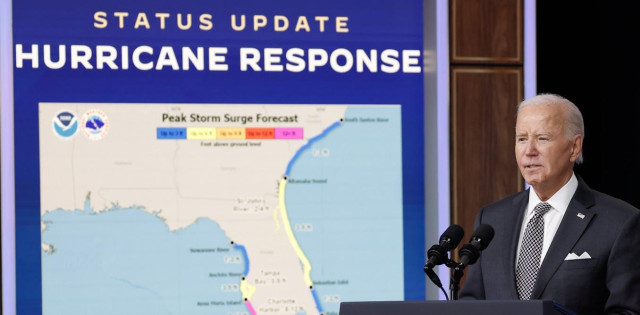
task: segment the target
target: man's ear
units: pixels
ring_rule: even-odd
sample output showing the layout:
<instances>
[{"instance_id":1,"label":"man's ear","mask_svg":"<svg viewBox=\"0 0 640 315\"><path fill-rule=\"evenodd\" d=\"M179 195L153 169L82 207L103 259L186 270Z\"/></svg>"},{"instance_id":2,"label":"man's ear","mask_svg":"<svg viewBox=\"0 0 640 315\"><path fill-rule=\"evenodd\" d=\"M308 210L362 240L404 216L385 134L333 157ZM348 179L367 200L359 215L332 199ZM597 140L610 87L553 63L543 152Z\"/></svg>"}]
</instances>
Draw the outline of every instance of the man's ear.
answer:
<instances>
[{"instance_id":1,"label":"man's ear","mask_svg":"<svg viewBox=\"0 0 640 315\"><path fill-rule=\"evenodd\" d=\"M581 152L582 152L583 136L581 135L575 135L572 140L571 147L571 151L570 160L571 162L575 162L578 158L579 157Z\"/></svg>"}]
</instances>

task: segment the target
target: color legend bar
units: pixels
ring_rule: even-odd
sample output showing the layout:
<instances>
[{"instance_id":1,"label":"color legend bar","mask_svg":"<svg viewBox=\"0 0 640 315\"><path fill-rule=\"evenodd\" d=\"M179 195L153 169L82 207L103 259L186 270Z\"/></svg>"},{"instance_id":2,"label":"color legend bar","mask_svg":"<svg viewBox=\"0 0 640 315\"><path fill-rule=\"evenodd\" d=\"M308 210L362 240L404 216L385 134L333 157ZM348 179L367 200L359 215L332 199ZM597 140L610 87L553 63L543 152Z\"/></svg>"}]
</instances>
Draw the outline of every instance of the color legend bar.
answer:
<instances>
[{"instance_id":1,"label":"color legend bar","mask_svg":"<svg viewBox=\"0 0 640 315\"><path fill-rule=\"evenodd\" d=\"M192 140L212 140L216 139L217 131L216 133L216 128L208 127L191 127L187 128L187 139Z\"/></svg>"},{"instance_id":2,"label":"color legend bar","mask_svg":"<svg viewBox=\"0 0 640 315\"><path fill-rule=\"evenodd\" d=\"M246 139L275 139L275 128L246 128Z\"/></svg>"},{"instance_id":3,"label":"color legend bar","mask_svg":"<svg viewBox=\"0 0 640 315\"><path fill-rule=\"evenodd\" d=\"M254 140L299 140L304 138L304 128L256 128L208 127L189 127L185 128L165 127L157 127L157 139L170 140L180 140L184 139L193 140L243 140L247 139Z\"/></svg>"},{"instance_id":4,"label":"color legend bar","mask_svg":"<svg viewBox=\"0 0 640 315\"><path fill-rule=\"evenodd\" d=\"M187 137L187 128L163 128L159 127L158 129L157 127L157 139L186 139Z\"/></svg>"},{"instance_id":5,"label":"color legend bar","mask_svg":"<svg viewBox=\"0 0 640 315\"><path fill-rule=\"evenodd\" d=\"M245 134L246 136L245 128L216 128L217 134L217 139L222 140L242 140L246 138Z\"/></svg>"},{"instance_id":6,"label":"color legend bar","mask_svg":"<svg viewBox=\"0 0 640 315\"><path fill-rule=\"evenodd\" d=\"M275 139L303 139L303 128L276 128L275 131Z\"/></svg>"}]
</instances>

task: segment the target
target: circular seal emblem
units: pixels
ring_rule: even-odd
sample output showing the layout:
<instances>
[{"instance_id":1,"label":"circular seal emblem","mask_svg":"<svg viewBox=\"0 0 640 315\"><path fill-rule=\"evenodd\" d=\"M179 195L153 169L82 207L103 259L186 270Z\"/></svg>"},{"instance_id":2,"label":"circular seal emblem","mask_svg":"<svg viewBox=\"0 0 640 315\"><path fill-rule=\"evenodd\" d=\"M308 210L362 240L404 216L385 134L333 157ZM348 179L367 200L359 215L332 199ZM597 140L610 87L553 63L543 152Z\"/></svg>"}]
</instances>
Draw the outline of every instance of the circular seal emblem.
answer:
<instances>
[{"instance_id":1,"label":"circular seal emblem","mask_svg":"<svg viewBox=\"0 0 640 315\"><path fill-rule=\"evenodd\" d=\"M81 124L83 133L88 139L96 141L103 139L106 135L108 131L109 127L109 122L108 118L105 113L99 110L92 109L83 114L81 120Z\"/></svg>"},{"instance_id":2,"label":"circular seal emblem","mask_svg":"<svg viewBox=\"0 0 640 315\"><path fill-rule=\"evenodd\" d=\"M52 124L54 133L60 138L64 140L70 140L76 133L78 129L78 120L76 115L72 112L68 110L61 110L54 116Z\"/></svg>"}]
</instances>

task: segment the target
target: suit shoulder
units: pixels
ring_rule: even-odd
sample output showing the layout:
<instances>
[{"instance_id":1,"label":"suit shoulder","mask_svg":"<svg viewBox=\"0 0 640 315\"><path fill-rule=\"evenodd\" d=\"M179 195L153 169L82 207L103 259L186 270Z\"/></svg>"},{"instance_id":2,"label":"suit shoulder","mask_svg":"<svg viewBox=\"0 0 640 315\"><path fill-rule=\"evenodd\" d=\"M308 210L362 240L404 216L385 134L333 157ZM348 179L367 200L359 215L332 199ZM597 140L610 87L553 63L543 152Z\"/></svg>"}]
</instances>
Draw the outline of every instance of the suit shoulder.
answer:
<instances>
[{"instance_id":1,"label":"suit shoulder","mask_svg":"<svg viewBox=\"0 0 640 315\"><path fill-rule=\"evenodd\" d=\"M622 200L600 192L593 190L592 191L594 195L595 203L594 207L597 212L602 215L609 215L626 218L640 215L640 210L632 205Z\"/></svg>"}]
</instances>

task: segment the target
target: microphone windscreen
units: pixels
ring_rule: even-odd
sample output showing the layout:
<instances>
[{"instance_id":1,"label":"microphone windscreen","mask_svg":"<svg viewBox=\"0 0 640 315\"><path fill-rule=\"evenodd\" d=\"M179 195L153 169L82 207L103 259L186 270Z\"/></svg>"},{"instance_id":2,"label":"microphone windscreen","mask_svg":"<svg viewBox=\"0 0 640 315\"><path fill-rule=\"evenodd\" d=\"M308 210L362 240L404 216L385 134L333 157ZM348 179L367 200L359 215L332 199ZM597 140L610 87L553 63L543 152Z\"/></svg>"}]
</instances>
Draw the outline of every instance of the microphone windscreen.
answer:
<instances>
[{"instance_id":1,"label":"microphone windscreen","mask_svg":"<svg viewBox=\"0 0 640 315\"><path fill-rule=\"evenodd\" d=\"M475 239L480 241L480 250L484 250L489 244L493 238L495 233L493 228L490 225L486 224L481 224L475 229L473 236L472 234L471 240Z\"/></svg>"},{"instance_id":2,"label":"microphone windscreen","mask_svg":"<svg viewBox=\"0 0 640 315\"><path fill-rule=\"evenodd\" d=\"M452 246L446 250L450 250L456 248L462 239L464 235L464 231L462 227L458 225L454 224L449 227L445 231L441 236L440 238L440 242L442 242L444 238L449 238L450 240L450 246Z\"/></svg>"}]
</instances>

